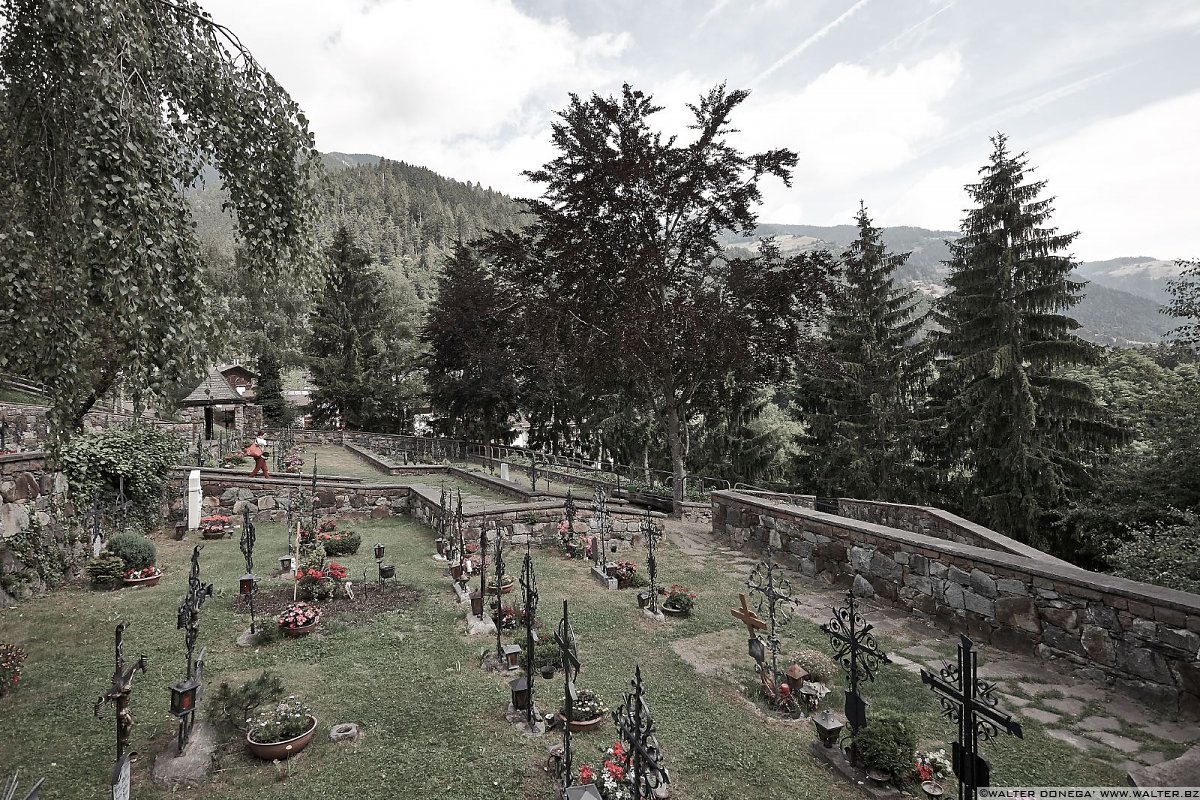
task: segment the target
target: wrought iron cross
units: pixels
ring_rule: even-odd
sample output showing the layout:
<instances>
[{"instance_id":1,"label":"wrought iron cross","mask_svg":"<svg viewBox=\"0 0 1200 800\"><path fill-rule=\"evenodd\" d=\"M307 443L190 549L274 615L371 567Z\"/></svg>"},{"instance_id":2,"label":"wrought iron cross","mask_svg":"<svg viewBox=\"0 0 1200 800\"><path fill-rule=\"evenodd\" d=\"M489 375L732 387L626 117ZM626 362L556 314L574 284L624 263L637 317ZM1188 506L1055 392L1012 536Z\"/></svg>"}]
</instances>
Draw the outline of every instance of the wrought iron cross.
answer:
<instances>
[{"instance_id":1,"label":"wrought iron cross","mask_svg":"<svg viewBox=\"0 0 1200 800\"><path fill-rule=\"evenodd\" d=\"M568 601L564 598L562 618L553 636L561 652L561 666L564 677L564 705L565 717L563 721L562 788L564 793L572 785L572 762L570 722L577 693L574 682L581 668L581 664L578 658L575 635L569 621L568 608Z\"/></svg>"},{"instance_id":2,"label":"wrought iron cross","mask_svg":"<svg viewBox=\"0 0 1200 800\"><path fill-rule=\"evenodd\" d=\"M528 546L524 556L520 583L523 593L524 613L526 633L525 662L525 670L530 699L526 707L526 723L532 731L534 724L534 669L536 636L534 629L536 615L539 599L536 577L531 551Z\"/></svg>"},{"instance_id":3,"label":"wrought iron cross","mask_svg":"<svg viewBox=\"0 0 1200 800\"><path fill-rule=\"evenodd\" d=\"M102 513L98 490L93 491L92 516L92 541L93 557L98 556L102 549L103 545L102 522Z\"/></svg>"},{"instance_id":4,"label":"wrought iron cross","mask_svg":"<svg viewBox=\"0 0 1200 800\"><path fill-rule=\"evenodd\" d=\"M95 704L94 713L99 719L104 705L112 705L116 712L116 761L120 761L127 751L133 720L128 708L134 675L139 670L145 675L148 661L143 653L133 665L126 666L123 649L123 632L128 625L123 622L115 627L115 662L111 686L107 694L101 696Z\"/></svg>"},{"instance_id":5,"label":"wrought iron cross","mask_svg":"<svg viewBox=\"0 0 1200 800\"><path fill-rule=\"evenodd\" d=\"M645 700L645 691L639 664L635 669L635 676L631 683L632 693L626 694L624 704L611 713L621 739L625 742L631 763L633 800L653 797L654 788L670 783L669 773L662 765L662 756L655 733L654 722Z\"/></svg>"},{"instance_id":6,"label":"wrought iron cross","mask_svg":"<svg viewBox=\"0 0 1200 800\"><path fill-rule=\"evenodd\" d=\"M494 562L496 589L495 593L496 613L496 653L497 659L504 659L503 651L501 623L503 618L502 611L502 590L505 566L503 555L503 536L498 529L494 544L495 548Z\"/></svg>"},{"instance_id":7,"label":"wrought iron cross","mask_svg":"<svg viewBox=\"0 0 1200 800\"><path fill-rule=\"evenodd\" d=\"M963 634L958 649L958 663L945 665L936 676L923 669L921 673L922 682L930 687L937 695L943 710L942 715L958 724L958 739L953 745L952 760L954 771L959 780L959 797L965 800L978 798L978 788L990 786L990 765L979 752L979 740L988 741L1002 732L1023 739L1022 726L1007 713L998 709L994 684L977 676L977 653L973 648L973 641Z\"/></svg>"},{"instance_id":8,"label":"wrought iron cross","mask_svg":"<svg viewBox=\"0 0 1200 800\"><path fill-rule=\"evenodd\" d=\"M531 482L532 488L536 491L537 486L538 474L536 459L536 453L530 451L530 463L528 472Z\"/></svg>"},{"instance_id":9,"label":"wrought iron cross","mask_svg":"<svg viewBox=\"0 0 1200 800\"><path fill-rule=\"evenodd\" d=\"M778 630L787 625L791 621L797 601L793 596L790 581L782 575L782 569L773 560L773 548L767 546L767 560L756 565L746 583L747 588L758 595L755 602L757 611L761 615L766 608L767 632L767 644L771 657L771 683L777 686L779 682L778 657L781 650L781 644L778 637Z\"/></svg>"},{"instance_id":10,"label":"wrought iron cross","mask_svg":"<svg viewBox=\"0 0 1200 800\"><path fill-rule=\"evenodd\" d=\"M568 534L574 534L574 523L577 512L576 505L571 487L569 487L564 505L564 514L568 524Z\"/></svg>"},{"instance_id":11,"label":"wrought iron cross","mask_svg":"<svg viewBox=\"0 0 1200 800\"><path fill-rule=\"evenodd\" d=\"M211 583L202 583L200 579L200 552L204 545L196 545L193 551L187 592L178 608L177 629L185 630L186 662L186 678L193 678L195 668L194 651L199 629L200 610L206 598L212 596L213 588Z\"/></svg>"},{"instance_id":12,"label":"wrought iron cross","mask_svg":"<svg viewBox=\"0 0 1200 800\"><path fill-rule=\"evenodd\" d=\"M607 507L607 497L606 492L603 488L597 487L594 492L593 504L594 508L594 527L597 531L600 551L600 566L603 571L607 572L607 546L609 525Z\"/></svg>"},{"instance_id":13,"label":"wrought iron cross","mask_svg":"<svg viewBox=\"0 0 1200 800\"><path fill-rule=\"evenodd\" d=\"M487 548L488 544L487 533L488 522L486 518L481 521L480 528L479 546L480 564L480 620L486 619L485 612L487 597L486 585L487 577Z\"/></svg>"},{"instance_id":14,"label":"wrought iron cross","mask_svg":"<svg viewBox=\"0 0 1200 800\"><path fill-rule=\"evenodd\" d=\"M866 722L866 702L858 691L861 680L874 681L878 667L883 663L891 663L886 653L879 648L872 633L873 626L865 621L856 608L854 592L847 591L847 605L833 609L834 617L820 628L828 637L836 659L848 673L849 685L845 692L845 712L852 734L856 734Z\"/></svg>"},{"instance_id":15,"label":"wrought iron cross","mask_svg":"<svg viewBox=\"0 0 1200 800\"><path fill-rule=\"evenodd\" d=\"M256 537L255 528L248 505L243 507L243 520L240 547L245 559L247 579L249 583L249 590L246 594L251 616L251 635L257 633L256 624L254 602L256 591L256 581L253 575L253 551Z\"/></svg>"},{"instance_id":16,"label":"wrought iron cross","mask_svg":"<svg viewBox=\"0 0 1200 800\"><path fill-rule=\"evenodd\" d=\"M658 605L659 586L657 582L657 569L656 548L657 540L661 534L654 525L648 509L641 523L642 533L645 539L648 552L647 563L650 596L649 609L651 614L658 615Z\"/></svg>"}]
</instances>

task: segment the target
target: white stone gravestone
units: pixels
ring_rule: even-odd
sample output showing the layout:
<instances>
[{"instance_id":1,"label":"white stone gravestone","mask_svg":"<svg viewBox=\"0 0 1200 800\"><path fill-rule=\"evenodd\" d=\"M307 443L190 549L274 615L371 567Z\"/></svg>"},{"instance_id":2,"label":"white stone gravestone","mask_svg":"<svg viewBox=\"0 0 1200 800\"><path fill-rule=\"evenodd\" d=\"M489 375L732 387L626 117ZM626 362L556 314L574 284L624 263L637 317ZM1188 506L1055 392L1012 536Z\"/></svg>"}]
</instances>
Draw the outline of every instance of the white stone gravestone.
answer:
<instances>
[{"instance_id":1,"label":"white stone gravestone","mask_svg":"<svg viewBox=\"0 0 1200 800\"><path fill-rule=\"evenodd\" d=\"M202 495L199 469L190 470L188 481L187 507L188 511L188 529L193 530L198 529L200 520Z\"/></svg>"},{"instance_id":2,"label":"white stone gravestone","mask_svg":"<svg viewBox=\"0 0 1200 800\"><path fill-rule=\"evenodd\" d=\"M501 462L500 467L500 477L502 480L509 481L509 464L505 462Z\"/></svg>"}]
</instances>

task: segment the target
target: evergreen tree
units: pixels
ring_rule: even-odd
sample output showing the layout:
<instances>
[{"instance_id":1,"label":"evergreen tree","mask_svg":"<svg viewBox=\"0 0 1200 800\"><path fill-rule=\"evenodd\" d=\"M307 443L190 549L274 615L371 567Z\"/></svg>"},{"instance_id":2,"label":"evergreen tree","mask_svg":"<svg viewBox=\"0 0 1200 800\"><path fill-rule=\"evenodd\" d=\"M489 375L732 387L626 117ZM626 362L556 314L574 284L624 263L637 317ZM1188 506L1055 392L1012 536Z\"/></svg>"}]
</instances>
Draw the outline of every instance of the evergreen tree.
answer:
<instances>
[{"instance_id":1,"label":"evergreen tree","mask_svg":"<svg viewBox=\"0 0 1200 800\"><path fill-rule=\"evenodd\" d=\"M478 252L460 242L446 262L421 338L428 348L425 364L430 401L441 418L441 433L484 441L508 441L510 436L510 417L517 412L517 384L515 376L511 329L506 327L506 311L497 305L498 293L496 283Z\"/></svg>"},{"instance_id":2,"label":"evergreen tree","mask_svg":"<svg viewBox=\"0 0 1200 800\"><path fill-rule=\"evenodd\" d=\"M316 390L313 395L313 416L317 423L339 422L346 427L354 429L395 430L403 425L405 407L411 405L419 385L413 385L411 373L415 370L415 357L406 363L395 357L395 349L404 345L403 332L392 312L395 293L373 262L370 254L358 246L346 228L342 227L335 234L327 252L329 261L325 290L312 315L312 334L309 344L310 370Z\"/></svg>"},{"instance_id":3,"label":"evergreen tree","mask_svg":"<svg viewBox=\"0 0 1200 800\"><path fill-rule=\"evenodd\" d=\"M989 163L980 169L981 181L966 187L977 207L970 209L962 225L963 236L951 244L949 291L935 306L935 318L943 330L931 334L940 372L932 391L938 424L939 461L947 480L966 477L964 509L978 521L1030 544L1045 546L1045 511L1057 507L1088 479L1088 468L1120 438L1119 430L1108 422L1087 385L1063 376L1061 369L1096 359L1098 349L1071 334L1079 324L1064 312L1079 302L1082 284L1068 279L1074 263L1065 252L1077 234L1063 234L1047 224L1052 213L1052 199L1040 198L1046 182L1030 180L1025 154L1011 154L1004 135L996 135Z\"/></svg>"},{"instance_id":4,"label":"evergreen tree","mask_svg":"<svg viewBox=\"0 0 1200 800\"><path fill-rule=\"evenodd\" d=\"M1180 277L1168 282L1168 292L1171 297L1171 301L1164 310L1166 314L1186 321L1172 333L1179 341L1195 347L1200 344L1200 282L1196 281L1200 273L1200 260L1180 260L1175 263L1181 270Z\"/></svg>"},{"instance_id":5,"label":"evergreen tree","mask_svg":"<svg viewBox=\"0 0 1200 800\"><path fill-rule=\"evenodd\" d=\"M814 411L810 418L811 435L820 457L817 478L821 490L828 494L894 501L911 498L915 482L912 471L914 417L928 381L928 359L924 348L913 344L926 317L917 310L917 292L896 288L893 277L910 255L889 253L882 241L882 231L873 226L864 205L856 217L859 233L842 257L844 287L839 301L830 316L829 341L830 369L803 382L802 403Z\"/></svg>"},{"instance_id":6,"label":"evergreen tree","mask_svg":"<svg viewBox=\"0 0 1200 800\"><path fill-rule=\"evenodd\" d=\"M257 358L258 381L255 402L263 409L263 416L266 424L273 427L284 427L290 424L295 416L294 409L282 394L282 380L279 361L273 351L267 350Z\"/></svg>"}]
</instances>

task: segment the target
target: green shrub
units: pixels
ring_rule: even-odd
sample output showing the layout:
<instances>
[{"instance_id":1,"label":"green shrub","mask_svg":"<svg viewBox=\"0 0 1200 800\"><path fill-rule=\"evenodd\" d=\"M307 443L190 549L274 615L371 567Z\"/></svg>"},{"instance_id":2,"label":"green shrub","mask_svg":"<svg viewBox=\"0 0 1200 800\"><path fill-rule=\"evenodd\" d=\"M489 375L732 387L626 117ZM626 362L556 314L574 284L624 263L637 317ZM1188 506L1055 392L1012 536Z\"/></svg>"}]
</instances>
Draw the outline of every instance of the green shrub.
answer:
<instances>
[{"instance_id":1,"label":"green shrub","mask_svg":"<svg viewBox=\"0 0 1200 800\"><path fill-rule=\"evenodd\" d=\"M103 550L99 556L89 561L85 568L93 587L102 589L113 588L121 584L125 570L125 562L121 558Z\"/></svg>"},{"instance_id":2,"label":"green shrub","mask_svg":"<svg viewBox=\"0 0 1200 800\"><path fill-rule=\"evenodd\" d=\"M330 557L336 557L356 554L360 547L362 540L361 535L353 531L345 530L332 533L318 533L317 538L325 550L326 555Z\"/></svg>"},{"instance_id":3,"label":"green shrub","mask_svg":"<svg viewBox=\"0 0 1200 800\"><path fill-rule=\"evenodd\" d=\"M170 471L177 462L183 448L183 441L173 434L147 425L136 425L131 427L112 427L74 437L62 452L62 464L74 493L80 498L90 498L95 491L103 504L110 504L118 497L118 489L123 486L126 498L130 501L130 521L145 529L154 528L159 522L163 497Z\"/></svg>"},{"instance_id":4,"label":"green shrub","mask_svg":"<svg viewBox=\"0 0 1200 800\"><path fill-rule=\"evenodd\" d=\"M285 688L279 675L269 671L265 671L257 677L234 689L227 683L223 682L217 691L210 712L217 724L245 732L248 728L250 719L261 706L277 704L285 695Z\"/></svg>"},{"instance_id":5,"label":"green shrub","mask_svg":"<svg viewBox=\"0 0 1200 800\"><path fill-rule=\"evenodd\" d=\"M885 772L895 781L900 781L913 770L913 755L916 749L916 736L908 721L897 712L879 711L874 714L855 738L854 743L866 768Z\"/></svg>"},{"instance_id":6,"label":"green shrub","mask_svg":"<svg viewBox=\"0 0 1200 800\"><path fill-rule=\"evenodd\" d=\"M809 679L815 682L831 684L835 677L839 675L839 669L830 656L823 652L815 649L802 649L792 655L790 662L797 664L809 674Z\"/></svg>"},{"instance_id":7,"label":"green shrub","mask_svg":"<svg viewBox=\"0 0 1200 800\"><path fill-rule=\"evenodd\" d=\"M106 544L106 550L124 561L125 569L131 569L138 570L155 564L156 556L156 548L152 541L144 535L130 532L113 535Z\"/></svg>"},{"instance_id":8,"label":"green shrub","mask_svg":"<svg viewBox=\"0 0 1200 800\"><path fill-rule=\"evenodd\" d=\"M562 652L556 641L552 638L540 638L535 647L533 666L534 670L539 670L544 666L550 665L556 668L561 668L562 658ZM524 641L522 637L518 642L524 652ZM540 637L544 635L539 633Z\"/></svg>"}]
</instances>

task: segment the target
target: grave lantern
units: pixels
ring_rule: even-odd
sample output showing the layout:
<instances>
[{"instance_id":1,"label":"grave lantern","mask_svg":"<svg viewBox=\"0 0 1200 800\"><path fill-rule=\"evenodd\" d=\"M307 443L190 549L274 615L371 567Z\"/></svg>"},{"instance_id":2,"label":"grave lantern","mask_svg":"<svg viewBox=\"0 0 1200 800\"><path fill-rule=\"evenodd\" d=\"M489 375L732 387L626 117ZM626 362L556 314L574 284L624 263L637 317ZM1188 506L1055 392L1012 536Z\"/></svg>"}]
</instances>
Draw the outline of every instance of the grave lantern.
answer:
<instances>
[{"instance_id":1,"label":"grave lantern","mask_svg":"<svg viewBox=\"0 0 1200 800\"><path fill-rule=\"evenodd\" d=\"M566 789L565 800L603 800L602 796L594 783L572 786Z\"/></svg>"},{"instance_id":2,"label":"grave lantern","mask_svg":"<svg viewBox=\"0 0 1200 800\"><path fill-rule=\"evenodd\" d=\"M748 646L749 655L759 664L765 662L765 644L761 638L754 636L749 639Z\"/></svg>"},{"instance_id":3,"label":"grave lantern","mask_svg":"<svg viewBox=\"0 0 1200 800\"><path fill-rule=\"evenodd\" d=\"M374 547L374 556L376 560L381 560L384 558L385 546L381 543L377 543Z\"/></svg>"},{"instance_id":4,"label":"grave lantern","mask_svg":"<svg viewBox=\"0 0 1200 800\"><path fill-rule=\"evenodd\" d=\"M279 557L279 560L282 573L288 573L293 571L294 556L290 554Z\"/></svg>"},{"instance_id":5,"label":"grave lantern","mask_svg":"<svg viewBox=\"0 0 1200 800\"><path fill-rule=\"evenodd\" d=\"M243 595L249 595L254 593L257 585L257 576L251 573L245 573L239 580L239 593Z\"/></svg>"},{"instance_id":6,"label":"grave lantern","mask_svg":"<svg viewBox=\"0 0 1200 800\"><path fill-rule=\"evenodd\" d=\"M520 666L520 657L523 649L517 644L504 645L503 652L507 668L510 670L518 669Z\"/></svg>"},{"instance_id":7,"label":"grave lantern","mask_svg":"<svg viewBox=\"0 0 1200 800\"><path fill-rule=\"evenodd\" d=\"M827 708L812 718L819 738L823 746L831 749L837 741L844 726L843 722Z\"/></svg>"},{"instance_id":8,"label":"grave lantern","mask_svg":"<svg viewBox=\"0 0 1200 800\"><path fill-rule=\"evenodd\" d=\"M446 539L439 537L435 542L438 555L443 556L445 555L446 545Z\"/></svg>"},{"instance_id":9,"label":"grave lantern","mask_svg":"<svg viewBox=\"0 0 1200 800\"><path fill-rule=\"evenodd\" d=\"M181 718L186 717L194 712L196 703L196 697L199 683L192 678L187 678L167 687L171 694L170 713L174 716Z\"/></svg>"},{"instance_id":10,"label":"grave lantern","mask_svg":"<svg viewBox=\"0 0 1200 800\"><path fill-rule=\"evenodd\" d=\"M470 595L471 610L473 615L482 618L483 616L483 605L482 594L477 591L472 591Z\"/></svg>"},{"instance_id":11,"label":"grave lantern","mask_svg":"<svg viewBox=\"0 0 1200 800\"><path fill-rule=\"evenodd\" d=\"M516 678L509 683L512 694L512 707L519 710L528 708L531 701L531 694L528 679L524 676Z\"/></svg>"},{"instance_id":12,"label":"grave lantern","mask_svg":"<svg viewBox=\"0 0 1200 800\"><path fill-rule=\"evenodd\" d=\"M799 664L792 663L784 672L786 683L790 688L792 692L797 693L801 691L804 679L809 675Z\"/></svg>"}]
</instances>

